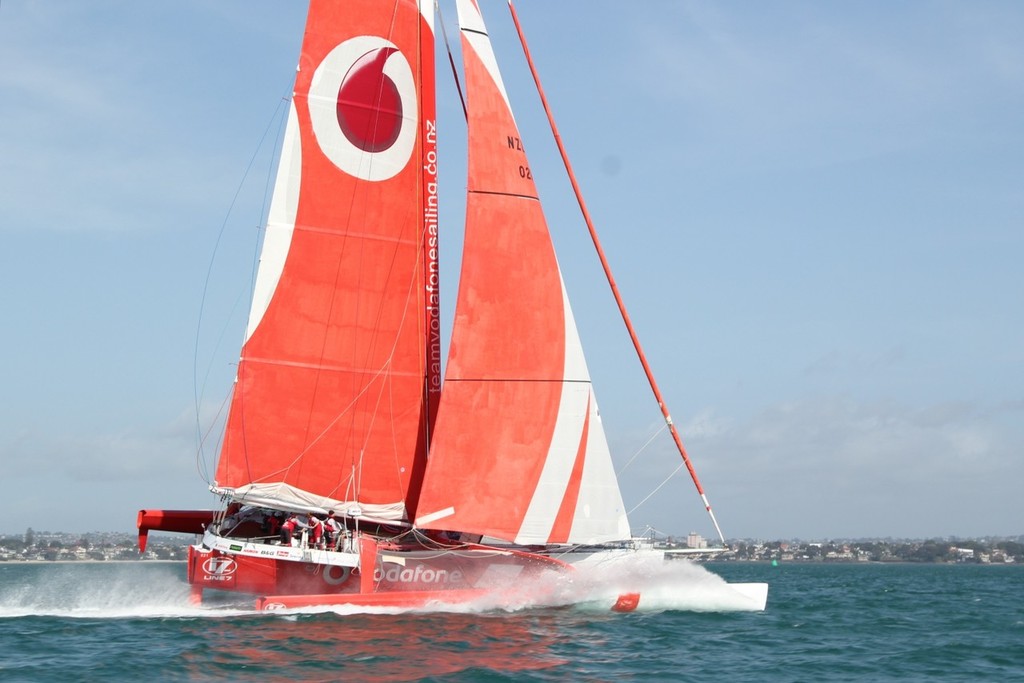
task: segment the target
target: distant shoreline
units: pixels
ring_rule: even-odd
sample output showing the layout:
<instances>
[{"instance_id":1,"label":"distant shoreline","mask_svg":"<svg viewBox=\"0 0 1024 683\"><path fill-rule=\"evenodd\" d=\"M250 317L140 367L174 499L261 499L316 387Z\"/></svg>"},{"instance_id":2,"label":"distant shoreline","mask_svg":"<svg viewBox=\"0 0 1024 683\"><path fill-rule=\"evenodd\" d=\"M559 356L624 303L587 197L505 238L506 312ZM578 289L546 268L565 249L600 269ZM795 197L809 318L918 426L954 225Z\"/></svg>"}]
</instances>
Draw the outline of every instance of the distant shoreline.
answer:
<instances>
[{"instance_id":1,"label":"distant shoreline","mask_svg":"<svg viewBox=\"0 0 1024 683\"><path fill-rule=\"evenodd\" d=\"M892 560L874 561L868 560L720 560L709 559L696 564L734 565L772 565L774 561L776 567L812 565L877 566L881 565L904 566L932 566L936 565L957 566L1020 567L1024 567L1024 563L1010 562L939 562ZM0 560L0 567L20 565L71 565L94 564L187 564L187 560L144 559L132 560L102 560L84 559L81 560ZM685 558L671 559L672 562L682 560L692 562L695 560Z\"/></svg>"},{"instance_id":2,"label":"distant shoreline","mask_svg":"<svg viewBox=\"0 0 1024 683\"><path fill-rule=\"evenodd\" d=\"M181 564L187 564L187 560L172 560L158 559L152 560L148 559L128 560L119 559L107 560L84 559L80 560L8 560L0 559L0 566L11 565L50 564L160 564L174 563Z\"/></svg>"}]
</instances>

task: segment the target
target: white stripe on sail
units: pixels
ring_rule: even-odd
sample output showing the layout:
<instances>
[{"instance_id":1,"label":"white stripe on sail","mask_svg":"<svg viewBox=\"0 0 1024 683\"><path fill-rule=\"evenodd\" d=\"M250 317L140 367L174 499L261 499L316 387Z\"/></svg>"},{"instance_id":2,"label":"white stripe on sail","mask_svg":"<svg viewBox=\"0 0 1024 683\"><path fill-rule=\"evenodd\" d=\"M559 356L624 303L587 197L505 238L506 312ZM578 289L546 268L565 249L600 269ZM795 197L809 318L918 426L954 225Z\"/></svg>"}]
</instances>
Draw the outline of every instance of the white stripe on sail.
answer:
<instances>
[{"instance_id":1,"label":"white stripe on sail","mask_svg":"<svg viewBox=\"0 0 1024 683\"><path fill-rule=\"evenodd\" d=\"M510 116L514 118L509 98L502 80L495 55L487 33L483 19L475 3L471 0L458 0L457 6L460 27L464 36L487 70L504 100Z\"/></svg>"},{"instance_id":2,"label":"white stripe on sail","mask_svg":"<svg viewBox=\"0 0 1024 683\"><path fill-rule=\"evenodd\" d=\"M433 522L450 516L455 513L455 508L451 506L435 512L423 515L416 518L415 523L416 526L421 527L425 526Z\"/></svg>"},{"instance_id":3,"label":"white stripe on sail","mask_svg":"<svg viewBox=\"0 0 1024 683\"><path fill-rule=\"evenodd\" d=\"M604 430L599 415L577 328L563 282L562 287L565 328L565 353L564 380L558 415L547 458L539 481L517 536L517 543L547 543L569 484L583 434L589 404L590 421L578 498L568 541L572 543L593 543L629 538L630 531Z\"/></svg>"},{"instance_id":4,"label":"white stripe on sail","mask_svg":"<svg viewBox=\"0 0 1024 683\"><path fill-rule=\"evenodd\" d=\"M280 279L289 250L295 225L301 181L301 162L302 158L298 119L295 107L293 102L290 108L282 148L255 285L245 340L248 341L261 321L269 305Z\"/></svg>"}]
</instances>

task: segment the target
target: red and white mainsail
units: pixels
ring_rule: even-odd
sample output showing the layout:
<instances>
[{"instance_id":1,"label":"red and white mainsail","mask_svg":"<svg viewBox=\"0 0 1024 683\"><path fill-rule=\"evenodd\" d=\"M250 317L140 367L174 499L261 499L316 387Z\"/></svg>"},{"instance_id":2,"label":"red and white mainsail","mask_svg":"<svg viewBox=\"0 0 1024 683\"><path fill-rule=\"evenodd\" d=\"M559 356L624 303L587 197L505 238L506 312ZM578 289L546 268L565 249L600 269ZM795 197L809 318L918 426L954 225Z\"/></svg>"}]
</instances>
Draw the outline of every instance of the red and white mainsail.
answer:
<instances>
[{"instance_id":1,"label":"red and white mainsail","mask_svg":"<svg viewBox=\"0 0 1024 683\"><path fill-rule=\"evenodd\" d=\"M411 0L312 1L256 285L256 289L213 490L269 507L358 509L362 516L385 520L402 520L415 505L426 455L429 423L438 388L436 167L432 2Z\"/></svg>"},{"instance_id":2,"label":"red and white mainsail","mask_svg":"<svg viewBox=\"0 0 1024 683\"><path fill-rule=\"evenodd\" d=\"M477 3L472 0L458 1L468 109L469 171L465 241L454 324L440 405L416 521L419 527L465 531L525 544L590 543L629 538L629 527L578 335L524 149Z\"/></svg>"}]
</instances>

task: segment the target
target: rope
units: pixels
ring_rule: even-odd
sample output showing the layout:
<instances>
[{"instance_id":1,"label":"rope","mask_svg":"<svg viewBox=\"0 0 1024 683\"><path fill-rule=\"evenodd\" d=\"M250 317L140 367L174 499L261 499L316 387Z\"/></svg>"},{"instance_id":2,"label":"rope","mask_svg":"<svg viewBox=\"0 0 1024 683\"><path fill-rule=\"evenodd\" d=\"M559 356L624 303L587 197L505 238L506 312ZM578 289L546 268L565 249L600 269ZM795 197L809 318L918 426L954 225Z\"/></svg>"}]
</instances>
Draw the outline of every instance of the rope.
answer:
<instances>
[{"instance_id":1,"label":"rope","mask_svg":"<svg viewBox=\"0 0 1024 683\"><path fill-rule=\"evenodd\" d=\"M660 429L651 436L630 458L617 472L617 475L620 475L627 470L633 462L654 440L659 435L667 428L667 425L663 425Z\"/></svg>"},{"instance_id":2,"label":"rope","mask_svg":"<svg viewBox=\"0 0 1024 683\"><path fill-rule=\"evenodd\" d=\"M680 463L672 473L671 473L641 501L628 511L627 515L631 515L641 506L663 487L673 477L685 466L685 463Z\"/></svg>"}]
</instances>

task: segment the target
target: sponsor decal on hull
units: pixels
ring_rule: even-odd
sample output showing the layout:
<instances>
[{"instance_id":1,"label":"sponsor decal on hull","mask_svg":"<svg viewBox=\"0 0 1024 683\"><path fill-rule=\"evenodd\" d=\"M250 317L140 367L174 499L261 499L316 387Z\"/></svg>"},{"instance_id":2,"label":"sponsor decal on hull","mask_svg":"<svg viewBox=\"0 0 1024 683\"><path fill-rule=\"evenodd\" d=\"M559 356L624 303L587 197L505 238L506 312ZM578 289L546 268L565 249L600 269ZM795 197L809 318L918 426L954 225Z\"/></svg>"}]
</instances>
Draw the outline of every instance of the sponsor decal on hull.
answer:
<instances>
[{"instance_id":1,"label":"sponsor decal on hull","mask_svg":"<svg viewBox=\"0 0 1024 683\"><path fill-rule=\"evenodd\" d=\"M237 570L238 566L235 560L229 557L218 556L208 558L202 563L203 577L204 582L212 582L216 583L232 581Z\"/></svg>"}]
</instances>

